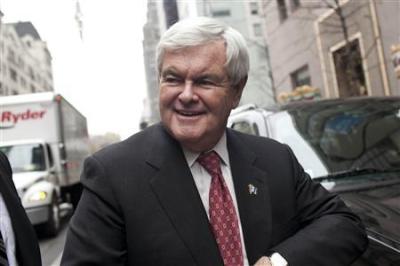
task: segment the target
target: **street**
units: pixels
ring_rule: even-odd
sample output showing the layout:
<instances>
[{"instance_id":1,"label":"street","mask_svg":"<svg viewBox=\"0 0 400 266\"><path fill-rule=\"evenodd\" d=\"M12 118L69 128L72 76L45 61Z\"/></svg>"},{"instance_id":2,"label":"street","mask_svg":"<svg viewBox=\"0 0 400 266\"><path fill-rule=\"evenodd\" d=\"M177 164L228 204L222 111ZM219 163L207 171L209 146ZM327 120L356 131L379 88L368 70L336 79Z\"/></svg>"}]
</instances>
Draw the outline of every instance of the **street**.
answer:
<instances>
[{"instance_id":1,"label":"street","mask_svg":"<svg viewBox=\"0 0 400 266\"><path fill-rule=\"evenodd\" d=\"M52 238L48 238L44 237L39 233L39 241L42 259L42 266L56 266L60 265L61 257L64 246L66 235L69 219L69 217L63 219L60 232L56 237Z\"/></svg>"}]
</instances>

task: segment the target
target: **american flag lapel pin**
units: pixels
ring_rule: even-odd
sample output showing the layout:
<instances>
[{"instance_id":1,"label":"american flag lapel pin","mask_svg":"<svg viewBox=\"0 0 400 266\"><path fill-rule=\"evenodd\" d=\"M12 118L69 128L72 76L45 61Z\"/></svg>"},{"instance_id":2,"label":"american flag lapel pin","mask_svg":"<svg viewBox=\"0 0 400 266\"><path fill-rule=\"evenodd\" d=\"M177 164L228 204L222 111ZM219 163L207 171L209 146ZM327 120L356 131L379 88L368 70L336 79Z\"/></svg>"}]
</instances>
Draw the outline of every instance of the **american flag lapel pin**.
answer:
<instances>
[{"instance_id":1,"label":"american flag lapel pin","mask_svg":"<svg viewBox=\"0 0 400 266\"><path fill-rule=\"evenodd\" d=\"M250 195L257 195L257 186L256 188L253 184L249 184L248 186L248 190Z\"/></svg>"}]
</instances>

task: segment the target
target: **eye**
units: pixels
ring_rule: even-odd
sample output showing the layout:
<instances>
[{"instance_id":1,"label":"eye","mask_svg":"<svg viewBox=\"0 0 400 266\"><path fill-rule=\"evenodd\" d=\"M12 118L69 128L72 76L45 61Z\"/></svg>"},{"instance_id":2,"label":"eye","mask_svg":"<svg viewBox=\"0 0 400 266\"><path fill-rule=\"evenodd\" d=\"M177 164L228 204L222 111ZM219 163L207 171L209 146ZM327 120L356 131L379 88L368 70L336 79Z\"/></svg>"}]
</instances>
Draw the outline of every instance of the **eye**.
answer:
<instances>
[{"instance_id":1,"label":"eye","mask_svg":"<svg viewBox=\"0 0 400 266\"><path fill-rule=\"evenodd\" d=\"M212 80L207 78L203 78L205 79L200 79L195 82L199 85L206 86L213 86L217 84Z\"/></svg>"},{"instance_id":2,"label":"eye","mask_svg":"<svg viewBox=\"0 0 400 266\"><path fill-rule=\"evenodd\" d=\"M207 85L214 85L215 83L213 81L209 80L204 80L203 79L202 84Z\"/></svg>"},{"instance_id":3,"label":"eye","mask_svg":"<svg viewBox=\"0 0 400 266\"><path fill-rule=\"evenodd\" d=\"M163 77L163 82L175 84L179 83L181 80L180 78L174 75L165 75L167 76Z\"/></svg>"}]
</instances>

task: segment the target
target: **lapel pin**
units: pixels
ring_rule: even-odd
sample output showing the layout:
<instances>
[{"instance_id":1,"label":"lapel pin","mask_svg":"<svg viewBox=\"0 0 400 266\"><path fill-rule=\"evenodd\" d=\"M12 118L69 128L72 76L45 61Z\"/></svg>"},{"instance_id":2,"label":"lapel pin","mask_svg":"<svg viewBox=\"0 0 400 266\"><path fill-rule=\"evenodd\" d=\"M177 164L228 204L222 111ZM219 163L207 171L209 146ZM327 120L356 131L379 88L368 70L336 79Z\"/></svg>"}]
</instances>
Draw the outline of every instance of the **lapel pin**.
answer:
<instances>
[{"instance_id":1,"label":"lapel pin","mask_svg":"<svg viewBox=\"0 0 400 266\"><path fill-rule=\"evenodd\" d=\"M255 185L249 184L248 186L249 194L252 195L257 195L257 187L253 186Z\"/></svg>"}]
</instances>

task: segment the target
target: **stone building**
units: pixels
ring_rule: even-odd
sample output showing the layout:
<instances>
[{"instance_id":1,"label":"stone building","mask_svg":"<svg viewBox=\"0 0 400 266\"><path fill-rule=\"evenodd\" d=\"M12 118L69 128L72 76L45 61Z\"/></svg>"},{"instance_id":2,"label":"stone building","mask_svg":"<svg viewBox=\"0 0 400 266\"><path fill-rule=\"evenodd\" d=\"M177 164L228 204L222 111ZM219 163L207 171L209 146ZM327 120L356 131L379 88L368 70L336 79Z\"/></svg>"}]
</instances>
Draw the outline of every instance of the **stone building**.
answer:
<instances>
[{"instance_id":1,"label":"stone building","mask_svg":"<svg viewBox=\"0 0 400 266\"><path fill-rule=\"evenodd\" d=\"M42 41L37 31L31 22L3 23L0 22L0 95L11 95L49 91L53 91L52 58L47 46L46 42Z\"/></svg>"},{"instance_id":2,"label":"stone building","mask_svg":"<svg viewBox=\"0 0 400 266\"><path fill-rule=\"evenodd\" d=\"M400 2L384 0L337 0L315 1L293 0L263 0L263 8L266 18L266 27L265 36L270 49L271 65L277 93L288 92L302 85L309 85L320 90L323 97L346 97L368 95L400 95L400 81L396 77L392 57L391 47L400 41L399 15L400 11Z\"/></svg>"}]
</instances>

